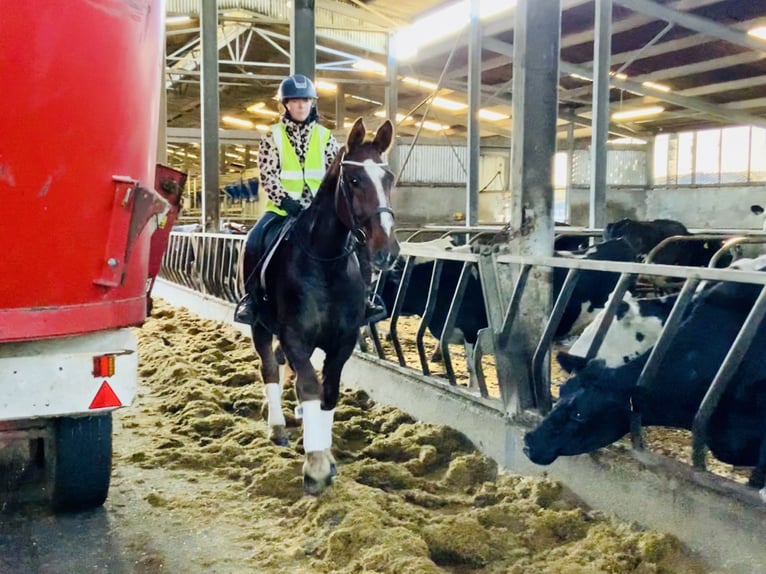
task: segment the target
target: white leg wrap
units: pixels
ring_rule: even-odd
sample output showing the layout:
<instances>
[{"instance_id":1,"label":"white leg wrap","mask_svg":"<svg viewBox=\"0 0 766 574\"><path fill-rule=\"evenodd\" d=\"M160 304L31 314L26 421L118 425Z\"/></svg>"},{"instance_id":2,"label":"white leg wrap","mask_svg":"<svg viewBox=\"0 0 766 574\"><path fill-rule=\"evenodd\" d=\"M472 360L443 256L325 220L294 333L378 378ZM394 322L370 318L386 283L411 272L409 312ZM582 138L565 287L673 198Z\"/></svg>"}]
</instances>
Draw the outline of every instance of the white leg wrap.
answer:
<instances>
[{"instance_id":1,"label":"white leg wrap","mask_svg":"<svg viewBox=\"0 0 766 574\"><path fill-rule=\"evenodd\" d=\"M326 448L330 448L332 444L332 428L334 419L334 415L335 409L333 409L328 411L322 410L320 412L322 423L325 443L327 444Z\"/></svg>"},{"instance_id":2,"label":"white leg wrap","mask_svg":"<svg viewBox=\"0 0 766 574\"><path fill-rule=\"evenodd\" d=\"M301 402L303 413L303 446L306 453L319 451L323 451L330 448L331 444L331 438L324 428L326 418L321 410L319 399Z\"/></svg>"},{"instance_id":3,"label":"white leg wrap","mask_svg":"<svg viewBox=\"0 0 766 574\"><path fill-rule=\"evenodd\" d=\"M285 426L286 423L281 404L282 386L276 383L269 383L265 385L265 390L268 406L268 426Z\"/></svg>"}]
</instances>

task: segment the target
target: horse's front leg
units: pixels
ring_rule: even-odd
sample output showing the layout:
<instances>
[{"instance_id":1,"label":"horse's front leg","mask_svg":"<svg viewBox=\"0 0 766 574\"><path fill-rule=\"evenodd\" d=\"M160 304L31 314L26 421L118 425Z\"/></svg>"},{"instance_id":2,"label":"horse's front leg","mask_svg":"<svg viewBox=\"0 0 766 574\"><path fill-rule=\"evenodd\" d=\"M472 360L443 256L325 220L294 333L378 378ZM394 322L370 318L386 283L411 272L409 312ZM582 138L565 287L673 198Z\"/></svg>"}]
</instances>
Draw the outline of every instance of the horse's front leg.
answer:
<instances>
[{"instance_id":1,"label":"horse's front leg","mask_svg":"<svg viewBox=\"0 0 766 574\"><path fill-rule=\"evenodd\" d=\"M251 326L252 337L254 346L261 360L261 373L264 384L268 410L269 439L279 446L285 446L289 443L286 428L286 421L282 409L281 398L283 387L283 383L280 379L279 367L272 344L274 339L271 333L257 323Z\"/></svg>"},{"instance_id":2,"label":"horse's front leg","mask_svg":"<svg viewBox=\"0 0 766 574\"><path fill-rule=\"evenodd\" d=\"M282 347L296 375L296 388L303 424L303 445L306 457L303 465L304 491L308 494L319 495L331 484L335 469L335 465L330 453L332 438L331 431L333 410L329 411L322 408L322 393L321 386L308 354L302 349L291 349L289 343Z\"/></svg>"}]
</instances>

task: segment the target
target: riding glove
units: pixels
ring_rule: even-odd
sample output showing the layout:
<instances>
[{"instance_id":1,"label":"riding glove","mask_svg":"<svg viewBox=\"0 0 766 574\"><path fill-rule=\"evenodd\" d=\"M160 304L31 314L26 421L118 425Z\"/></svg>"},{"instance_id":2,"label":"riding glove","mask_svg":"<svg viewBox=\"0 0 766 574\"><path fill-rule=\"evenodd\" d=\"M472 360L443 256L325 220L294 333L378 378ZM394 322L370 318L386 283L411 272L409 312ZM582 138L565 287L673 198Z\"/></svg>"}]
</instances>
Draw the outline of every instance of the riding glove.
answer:
<instances>
[{"instance_id":1,"label":"riding glove","mask_svg":"<svg viewBox=\"0 0 766 574\"><path fill-rule=\"evenodd\" d=\"M302 210L301 203L297 201L291 197L287 195L281 199L280 208L287 212L291 216L297 216Z\"/></svg>"}]
</instances>

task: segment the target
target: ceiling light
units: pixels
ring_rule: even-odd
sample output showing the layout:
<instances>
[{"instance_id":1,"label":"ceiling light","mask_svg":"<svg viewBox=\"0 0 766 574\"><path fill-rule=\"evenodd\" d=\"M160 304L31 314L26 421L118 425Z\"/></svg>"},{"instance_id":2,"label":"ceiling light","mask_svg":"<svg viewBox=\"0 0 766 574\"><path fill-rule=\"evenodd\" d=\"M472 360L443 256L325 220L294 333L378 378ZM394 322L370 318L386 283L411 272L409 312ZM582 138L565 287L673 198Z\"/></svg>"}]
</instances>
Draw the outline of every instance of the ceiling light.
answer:
<instances>
[{"instance_id":1,"label":"ceiling light","mask_svg":"<svg viewBox=\"0 0 766 574\"><path fill-rule=\"evenodd\" d=\"M451 111L458 111L466 109L468 107L467 104L444 98L435 97L431 100L433 106L438 108L445 109Z\"/></svg>"},{"instance_id":2,"label":"ceiling light","mask_svg":"<svg viewBox=\"0 0 766 574\"><path fill-rule=\"evenodd\" d=\"M191 21L191 16L187 15L174 15L172 16L167 16L165 21L167 25L175 25L185 23Z\"/></svg>"},{"instance_id":3,"label":"ceiling light","mask_svg":"<svg viewBox=\"0 0 766 574\"><path fill-rule=\"evenodd\" d=\"M592 82L592 79L575 73L570 73L570 77L583 81Z\"/></svg>"},{"instance_id":4,"label":"ceiling light","mask_svg":"<svg viewBox=\"0 0 766 574\"><path fill-rule=\"evenodd\" d=\"M423 127L423 128L432 131L441 131L449 129L450 126L446 125L440 124L436 122L426 120L426 121L417 123Z\"/></svg>"},{"instance_id":5,"label":"ceiling light","mask_svg":"<svg viewBox=\"0 0 766 574\"><path fill-rule=\"evenodd\" d=\"M367 71L382 74L386 74L386 67L379 63L364 59L360 59L352 64L352 68L362 71Z\"/></svg>"},{"instance_id":6,"label":"ceiling light","mask_svg":"<svg viewBox=\"0 0 766 574\"><path fill-rule=\"evenodd\" d=\"M246 128L250 129L254 127L254 123L250 121L230 116L223 116L221 119L223 123L239 127Z\"/></svg>"},{"instance_id":7,"label":"ceiling light","mask_svg":"<svg viewBox=\"0 0 766 574\"><path fill-rule=\"evenodd\" d=\"M229 157L235 159L242 160L242 158L239 154L235 154L231 152L226 152L223 154L227 157Z\"/></svg>"},{"instance_id":8,"label":"ceiling light","mask_svg":"<svg viewBox=\"0 0 766 574\"><path fill-rule=\"evenodd\" d=\"M432 91L437 89L437 84L427 81L411 77L403 77L402 82L406 84L412 85L426 89Z\"/></svg>"},{"instance_id":9,"label":"ceiling light","mask_svg":"<svg viewBox=\"0 0 766 574\"><path fill-rule=\"evenodd\" d=\"M278 112L267 108L264 102L258 102L247 107L246 110L251 113L270 116L278 116L281 114Z\"/></svg>"},{"instance_id":10,"label":"ceiling light","mask_svg":"<svg viewBox=\"0 0 766 574\"><path fill-rule=\"evenodd\" d=\"M628 78L627 74L620 72L609 72L609 76L613 77L620 80L627 80Z\"/></svg>"},{"instance_id":11,"label":"ceiling light","mask_svg":"<svg viewBox=\"0 0 766 574\"><path fill-rule=\"evenodd\" d=\"M397 58L405 60L413 58L420 48L456 33L465 28L470 20L470 0L462 0L435 11L421 18L415 20L412 24L402 28L395 34L393 47ZM515 4L515 0L479 0L479 19L486 19L496 16L500 13L511 9Z\"/></svg>"},{"instance_id":12,"label":"ceiling light","mask_svg":"<svg viewBox=\"0 0 766 574\"><path fill-rule=\"evenodd\" d=\"M747 34L762 40L766 40L766 26L761 26L748 30Z\"/></svg>"},{"instance_id":13,"label":"ceiling light","mask_svg":"<svg viewBox=\"0 0 766 574\"><path fill-rule=\"evenodd\" d=\"M666 85L649 81L645 81L641 83L645 87L649 88L666 93L671 91L670 87Z\"/></svg>"},{"instance_id":14,"label":"ceiling light","mask_svg":"<svg viewBox=\"0 0 766 574\"><path fill-rule=\"evenodd\" d=\"M650 107L638 108L616 112L611 115L612 119L617 121L633 119L660 114L664 111L664 107L660 106L648 106Z\"/></svg>"},{"instance_id":15,"label":"ceiling light","mask_svg":"<svg viewBox=\"0 0 766 574\"><path fill-rule=\"evenodd\" d=\"M315 82L315 86L318 90L331 91L337 91L337 84L330 82L322 80L318 80Z\"/></svg>"},{"instance_id":16,"label":"ceiling light","mask_svg":"<svg viewBox=\"0 0 766 574\"><path fill-rule=\"evenodd\" d=\"M404 114L398 113L396 115L396 122L401 123L404 121L412 121L415 119L411 116L404 116ZM387 117L386 111L382 110L374 112L374 116L378 117L383 118Z\"/></svg>"},{"instance_id":17,"label":"ceiling light","mask_svg":"<svg viewBox=\"0 0 766 574\"><path fill-rule=\"evenodd\" d=\"M497 121L511 118L509 115L489 110L485 109L480 109L478 114L480 118L485 119L491 121Z\"/></svg>"},{"instance_id":18,"label":"ceiling light","mask_svg":"<svg viewBox=\"0 0 766 574\"><path fill-rule=\"evenodd\" d=\"M266 125L262 124L256 124L255 127L255 129L262 132L266 132L270 130L270 127ZM257 156L257 151L256 154Z\"/></svg>"},{"instance_id":19,"label":"ceiling light","mask_svg":"<svg viewBox=\"0 0 766 574\"><path fill-rule=\"evenodd\" d=\"M608 143L618 145L644 145L648 142L645 140L638 138L623 137L614 139L608 141Z\"/></svg>"},{"instance_id":20,"label":"ceiling light","mask_svg":"<svg viewBox=\"0 0 766 574\"><path fill-rule=\"evenodd\" d=\"M378 101L361 96L350 94L349 95L350 98L369 103L379 106L383 106L383 103Z\"/></svg>"}]
</instances>

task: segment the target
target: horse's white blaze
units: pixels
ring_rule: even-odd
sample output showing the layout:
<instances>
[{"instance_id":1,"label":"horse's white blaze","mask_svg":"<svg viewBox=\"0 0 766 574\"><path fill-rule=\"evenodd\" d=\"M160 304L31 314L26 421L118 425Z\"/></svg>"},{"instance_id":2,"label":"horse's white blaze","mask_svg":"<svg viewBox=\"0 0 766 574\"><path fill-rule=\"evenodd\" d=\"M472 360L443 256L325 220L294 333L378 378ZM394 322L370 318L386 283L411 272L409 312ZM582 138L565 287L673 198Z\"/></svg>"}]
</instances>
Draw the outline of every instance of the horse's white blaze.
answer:
<instances>
[{"instance_id":1,"label":"horse's white blaze","mask_svg":"<svg viewBox=\"0 0 766 574\"><path fill-rule=\"evenodd\" d=\"M325 428L327 417L322 414L321 408L319 400L310 400L301 402L303 414L303 444L305 453L323 451L331 447L331 434L328 441L328 436Z\"/></svg>"},{"instance_id":2,"label":"horse's white blaze","mask_svg":"<svg viewBox=\"0 0 766 574\"><path fill-rule=\"evenodd\" d=\"M265 386L265 391L268 407L268 426L285 426L286 424L285 418L282 409L281 399L282 393L282 385L275 383L267 383Z\"/></svg>"},{"instance_id":3,"label":"horse's white blaze","mask_svg":"<svg viewBox=\"0 0 766 574\"><path fill-rule=\"evenodd\" d=\"M659 317L650 316L646 317L641 315L639 306L630 293L626 293L623 301L628 304L628 310L620 317L615 317L610 325L604 340L595 358L604 360L607 367L618 367L646 352L655 344L663 327L662 321ZM587 326L568 352L573 355L585 357L603 317L604 313L603 308L591 323Z\"/></svg>"},{"instance_id":4,"label":"horse's white blaze","mask_svg":"<svg viewBox=\"0 0 766 574\"><path fill-rule=\"evenodd\" d=\"M364 161L365 169L370 179L374 184L377 194L379 207L391 208L384 192L383 183L386 172L381 166L369 159ZM381 225L387 236L391 237L394 223L393 216L387 212L382 212L380 215Z\"/></svg>"}]
</instances>

